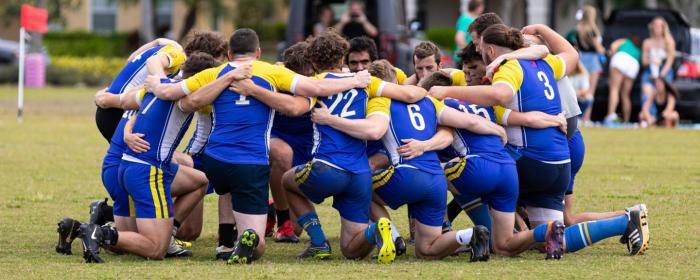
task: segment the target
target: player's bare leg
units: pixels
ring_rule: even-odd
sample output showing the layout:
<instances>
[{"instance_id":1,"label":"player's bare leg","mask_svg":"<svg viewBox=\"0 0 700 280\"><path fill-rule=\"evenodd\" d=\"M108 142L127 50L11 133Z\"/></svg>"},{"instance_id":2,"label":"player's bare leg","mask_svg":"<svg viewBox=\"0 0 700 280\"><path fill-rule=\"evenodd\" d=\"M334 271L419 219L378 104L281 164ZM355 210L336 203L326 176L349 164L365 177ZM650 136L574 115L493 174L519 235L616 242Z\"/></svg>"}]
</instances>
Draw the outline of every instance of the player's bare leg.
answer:
<instances>
[{"instance_id":1,"label":"player's bare leg","mask_svg":"<svg viewBox=\"0 0 700 280\"><path fill-rule=\"evenodd\" d=\"M431 260L441 259L454 253L461 245L470 245L472 248L472 254L471 261L486 261L489 257L489 234L487 229L482 226L477 226L473 228L462 230L452 231L442 234L442 228L439 226L430 226L423 224L419 220L415 220L416 234L415 246L416 250L416 255L421 258Z\"/></svg>"},{"instance_id":2,"label":"player's bare leg","mask_svg":"<svg viewBox=\"0 0 700 280\"><path fill-rule=\"evenodd\" d=\"M619 211L601 212L587 212L574 214L572 208L574 199L573 195L565 195L564 214L564 223L567 227L578 223L597 220L610 218L618 216L625 214L623 210Z\"/></svg>"}]
</instances>

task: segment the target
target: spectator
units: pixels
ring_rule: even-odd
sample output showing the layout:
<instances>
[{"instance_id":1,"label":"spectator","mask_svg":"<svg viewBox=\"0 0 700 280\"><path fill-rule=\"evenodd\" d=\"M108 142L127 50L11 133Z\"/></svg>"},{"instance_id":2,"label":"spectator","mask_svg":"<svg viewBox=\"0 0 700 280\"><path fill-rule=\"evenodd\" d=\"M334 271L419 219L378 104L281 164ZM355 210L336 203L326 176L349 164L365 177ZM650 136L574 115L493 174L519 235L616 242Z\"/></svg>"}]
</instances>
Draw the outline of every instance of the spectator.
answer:
<instances>
[{"instance_id":1,"label":"spectator","mask_svg":"<svg viewBox=\"0 0 700 280\"><path fill-rule=\"evenodd\" d=\"M339 22L335 25L335 29L340 31L343 35L349 39L361 36L365 36L375 38L378 34L378 30L368 19L364 11L364 4L362 1L354 0L349 3L348 8L341 17Z\"/></svg>"},{"instance_id":2,"label":"spectator","mask_svg":"<svg viewBox=\"0 0 700 280\"><path fill-rule=\"evenodd\" d=\"M677 117L675 110L675 96L669 96L665 84L670 83L673 79L673 71L672 66L675 59L675 42L670 32L667 22L661 17L656 17L648 25L650 37L644 40L643 44L642 63L644 70L641 80L642 86L642 109L639 115L641 126L652 125L656 123L658 109L664 108L656 105L665 106L661 116L669 126L675 124Z\"/></svg>"},{"instance_id":3,"label":"spectator","mask_svg":"<svg viewBox=\"0 0 700 280\"><path fill-rule=\"evenodd\" d=\"M605 50L601 43L602 41L601 33L596 24L596 17L597 13L595 8L589 5L585 5L582 13L582 17L576 27L576 46L580 53L580 61L582 62L589 74L589 89L583 99L588 99L593 100L599 77L602 71L602 67L600 59L605 57ZM583 110L583 119L584 123L589 123L592 109L592 106L588 106L586 110Z\"/></svg>"},{"instance_id":4,"label":"spectator","mask_svg":"<svg viewBox=\"0 0 700 280\"><path fill-rule=\"evenodd\" d=\"M331 27L334 19L334 14L332 10L329 6L321 6L318 17L318 21L313 27L312 34L314 37L320 34L328 28Z\"/></svg>"},{"instance_id":5,"label":"spectator","mask_svg":"<svg viewBox=\"0 0 700 280\"><path fill-rule=\"evenodd\" d=\"M579 61L576 66L572 73L568 76L571 83L576 92L576 95L580 109L584 112L590 108L593 103L593 96L589 94L590 92L590 85L589 74L587 70L581 61ZM590 120L586 122L584 119L584 125L590 125Z\"/></svg>"},{"instance_id":6,"label":"spectator","mask_svg":"<svg viewBox=\"0 0 700 280\"><path fill-rule=\"evenodd\" d=\"M461 14L456 24L456 30L455 39L456 48L453 54L453 58L457 65L461 66L459 55L460 50L464 49L472 40L472 36L468 33L468 29L471 24L475 18L482 14L484 9L482 0L470 0L467 6L467 12Z\"/></svg>"},{"instance_id":7,"label":"spectator","mask_svg":"<svg viewBox=\"0 0 700 280\"><path fill-rule=\"evenodd\" d=\"M616 112L617 106L621 98L623 117L625 123L629 122L631 113L631 104L630 93L635 79L639 71L640 66L641 52L639 46L639 41L637 35L631 34L630 39L626 38L621 38L616 40L611 44L610 51L612 56L609 68L609 100L608 113L605 119L606 125L618 120Z\"/></svg>"}]
</instances>

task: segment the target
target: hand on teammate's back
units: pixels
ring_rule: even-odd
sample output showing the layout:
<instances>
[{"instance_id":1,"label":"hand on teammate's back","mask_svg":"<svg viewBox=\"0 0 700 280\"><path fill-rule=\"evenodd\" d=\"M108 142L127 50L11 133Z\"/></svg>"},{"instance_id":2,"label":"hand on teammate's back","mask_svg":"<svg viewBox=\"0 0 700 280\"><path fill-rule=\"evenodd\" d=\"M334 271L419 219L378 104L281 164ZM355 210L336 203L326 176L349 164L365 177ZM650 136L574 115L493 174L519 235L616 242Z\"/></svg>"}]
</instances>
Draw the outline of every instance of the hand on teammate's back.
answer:
<instances>
[{"instance_id":1,"label":"hand on teammate's back","mask_svg":"<svg viewBox=\"0 0 700 280\"><path fill-rule=\"evenodd\" d=\"M566 136L567 132L568 125L567 122L564 112L560 112L556 117L560 125L559 126L560 129Z\"/></svg>"},{"instance_id":2,"label":"hand on teammate's back","mask_svg":"<svg viewBox=\"0 0 700 280\"><path fill-rule=\"evenodd\" d=\"M311 118L313 122L321 125L327 125L329 124L332 117L331 112L330 112L325 104L321 102L318 102L319 107L314 108L311 115Z\"/></svg>"},{"instance_id":3,"label":"hand on teammate's back","mask_svg":"<svg viewBox=\"0 0 700 280\"><path fill-rule=\"evenodd\" d=\"M141 133L131 133L125 132L124 137L124 141L131 150L137 153L142 153L148 151L150 148L150 144L145 140L143 138L145 135Z\"/></svg>"},{"instance_id":4,"label":"hand on teammate's back","mask_svg":"<svg viewBox=\"0 0 700 280\"><path fill-rule=\"evenodd\" d=\"M429 95L437 99L441 100L447 97L447 91L448 87L444 86L432 86L429 91Z\"/></svg>"},{"instance_id":5,"label":"hand on teammate's back","mask_svg":"<svg viewBox=\"0 0 700 280\"><path fill-rule=\"evenodd\" d=\"M364 71L360 71L355 74L355 78L357 82L356 88L364 88L368 86L369 86L371 79L371 74L366 70L362 70Z\"/></svg>"},{"instance_id":6,"label":"hand on teammate's back","mask_svg":"<svg viewBox=\"0 0 700 280\"><path fill-rule=\"evenodd\" d=\"M540 24L531 24L533 25L529 25L522 28L521 31L522 34L537 35L538 33L538 29L542 26L544 25Z\"/></svg>"},{"instance_id":7,"label":"hand on teammate's back","mask_svg":"<svg viewBox=\"0 0 700 280\"><path fill-rule=\"evenodd\" d=\"M235 80L230 84L229 89L230 90L244 96L251 96L255 94L255 90L257 86L251 79L242 79L240 80Z\"/></svg>"},{"instance_id":8,"label":"hand on teammate's back","mask_svg":"<svg viewBox=\"0 0 700 280\"><path fill-rule=\"evenodd\" d=\"M154 92L156 87L159 85L160 85L160 77L159 77L155 75L148 75L145 80L144 83L144 87L146 91L150 92Z\"/></svg>"},{"instance_id":9,"label":"hand on teammate's back","mask_svg":"<svg viewBox=\"0 0 700 280\"><path fill-rule=\"evenodd\" d=\"M401 157L402 157L406 160L412 159L421 156L425 151L424 142L419 140L411 139L402 139L401 141L405 144L397 148L397 151Z\"/></svg>"},{"instance_id":10,"label":"hand on teammate's back","mask_svg":"<svg viewBox=\"0 0 700 280\"><path fill-rule=\"evenodd\" d=\"M248 79L252 77L252 65L250 64L244 64L246 65L241 65L237 67L232 71L228 72L230 76L231 76L233 80L239 80Z\"/></svg>"}]
</instances>

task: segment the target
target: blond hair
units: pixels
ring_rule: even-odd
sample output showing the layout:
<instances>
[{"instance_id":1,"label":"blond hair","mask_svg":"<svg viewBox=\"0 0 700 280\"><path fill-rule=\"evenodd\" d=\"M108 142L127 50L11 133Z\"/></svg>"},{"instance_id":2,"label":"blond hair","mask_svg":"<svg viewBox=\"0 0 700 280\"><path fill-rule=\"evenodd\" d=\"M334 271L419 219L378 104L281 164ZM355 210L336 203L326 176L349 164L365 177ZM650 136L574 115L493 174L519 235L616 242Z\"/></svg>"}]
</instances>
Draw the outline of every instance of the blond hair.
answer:
<instances>
[{"instance_id":1,"label":"blond hair","mask_svg":"<svg viewBox=\"0 0 700 280\"><path fill-rule=\"evenodd\" d=\"M667 47L674 42L674 40L671 34L670 29L668 24L663 17L659 16L653 18L651 22L648 24L648 28L650 36L651 36L652 32L653 24L655 21L659 20L662 22L663 26L663 35L664 41Z\"/></svg>"},{"instance_id":2,"label":"blond hair","mask_svg":"<svg viewBox=\"0 0 700 280\"><path fill-rule=\"evenodd\" d=\"M391 83L396 83L396 71L393 65L388 61L384 59L380 59L372 62L368 70L371 75L378 78Z\"/></svg>"},{"instance_id":3,"label":"blond hair","mask_svg":"<svg viewBox=\"0 0 700 280\"><path fill-rule=\"evenodd\" d=\"M589 48L594 47L592 42L597 39L600 35L600 31L597 26L596 22L597 12L594 6L589 5L585 5L582 10L582 18L577 24L576 28L579 39L578 42L581 46L585 48Z\"/></svg>"}]
</instances>

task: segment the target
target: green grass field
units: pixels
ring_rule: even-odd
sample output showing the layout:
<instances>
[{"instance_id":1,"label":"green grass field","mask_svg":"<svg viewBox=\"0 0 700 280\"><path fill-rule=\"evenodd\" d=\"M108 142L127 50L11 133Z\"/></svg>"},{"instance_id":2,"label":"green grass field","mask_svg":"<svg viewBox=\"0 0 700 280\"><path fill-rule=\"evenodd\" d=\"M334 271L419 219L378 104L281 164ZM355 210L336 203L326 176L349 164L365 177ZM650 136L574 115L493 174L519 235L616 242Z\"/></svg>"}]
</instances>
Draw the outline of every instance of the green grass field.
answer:
<instances>
[{"instance_id":1,"label":"green grass field","mask_svg":"<svg viewBox=\"0 0 700 280\"><path fill-rule=\"evenodd\" d=\"M650 248L644 256L626 257L626 247L612 238L576 253L567 255L561 261L545 261L541 253L529 252L514 258L494 257L487 263L469 263L466 255L433 262L417 260L410 247L408 256L401 256L393 265L379 265L369 260L355 261L344 260L339 251L338 238L339 218L328 202L318 208L325 229L335 250L332 261L298 261L293 257L305 247L301 244L282 245L271 242L263 259L255 264L246 266L231 266L212 260L216 243L216 196L206 196L204 232L193 248L195 256L188 259L145 261L135 256L119 256L103 253L105 264L85 264L81 257L80 240L74 243L72 256L57 255L54 250L56 239L56 222L66 215L86 221L89 201L107 196L100 179L100 166L107 144L101 137L94 124L93 89L71 88L27 90L24 124L16 123L16 87L0 86L0 245L0 274L3 279L50 278L162 278L239 279L334 278L339 279L400 278L447 279L481 277L518 278L700 278L700 207L700 132L662 129L634 130L585 129L583 133L587 144L586 161L577 181L575 211L597 211L616 210L641 202L648 204L651 230ZM393 214L403 234L407 234L405 208ZM468 219L463 215L457 219L457 229L469 226Z\"/></svg>"}]
</instances>

